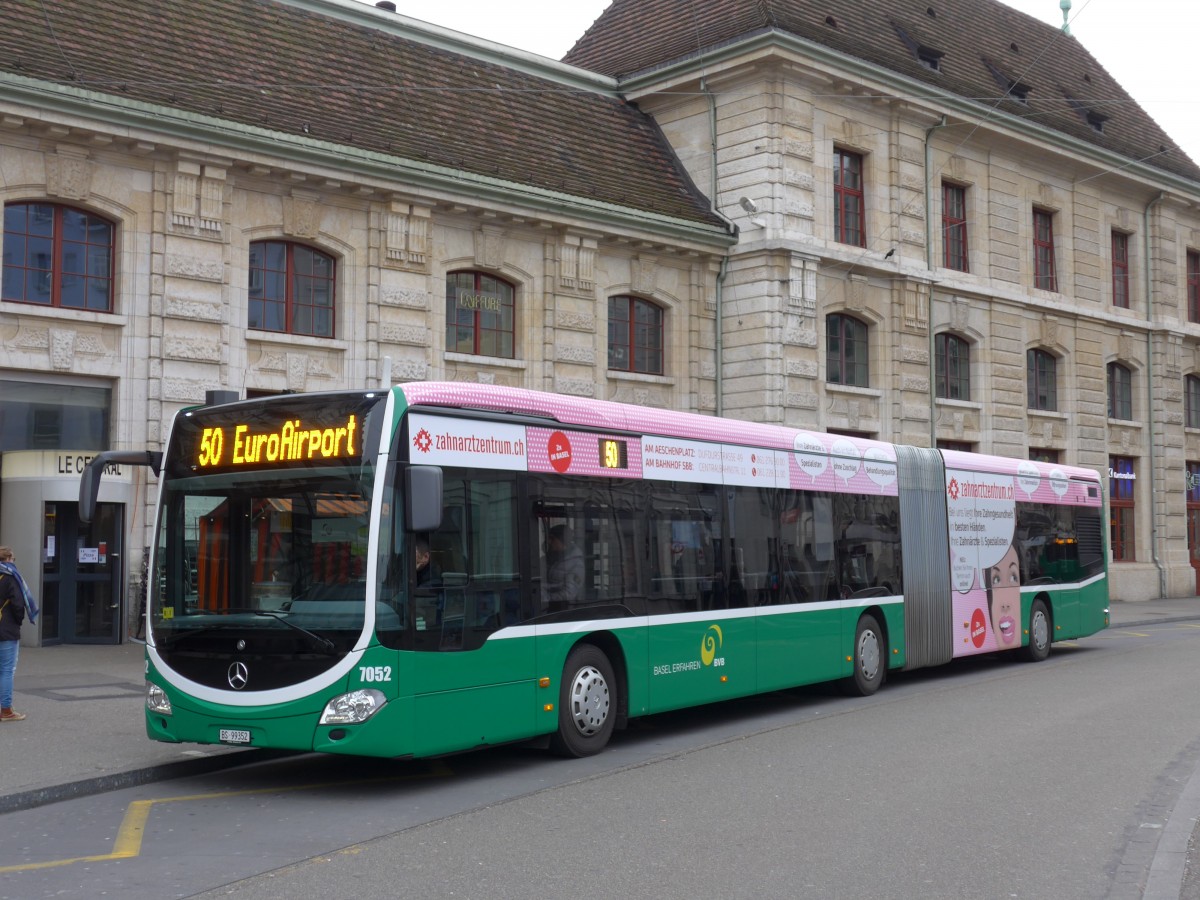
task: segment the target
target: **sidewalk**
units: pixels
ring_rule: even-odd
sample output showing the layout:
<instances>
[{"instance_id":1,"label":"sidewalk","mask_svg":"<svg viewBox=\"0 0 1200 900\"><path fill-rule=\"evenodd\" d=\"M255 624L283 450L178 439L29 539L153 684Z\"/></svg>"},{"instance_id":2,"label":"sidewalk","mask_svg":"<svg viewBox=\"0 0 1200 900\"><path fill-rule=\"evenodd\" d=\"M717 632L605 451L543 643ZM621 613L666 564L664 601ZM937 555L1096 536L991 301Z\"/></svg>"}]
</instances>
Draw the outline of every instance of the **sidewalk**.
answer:
<instances>
[{"instance_id":1,"label":"sidewalk","mask_svg":"<svg viewBox=\"0 0 1200 900\"><path fill-rule=\"evenodd\" d=\"M0 767L0 814L143 783L197 774L269 758L271 751L217 746L157 743L146 738L143 720L144 646L132 641L122 645L76 645L21 648L15 682L14 707L29 717L20 723L0 723L0 752L11 764ZM1130 627L1200 619L1200 596L1132 603L1114 602L1111 607L1112 627Z\"/></svg>"}]
</instances>

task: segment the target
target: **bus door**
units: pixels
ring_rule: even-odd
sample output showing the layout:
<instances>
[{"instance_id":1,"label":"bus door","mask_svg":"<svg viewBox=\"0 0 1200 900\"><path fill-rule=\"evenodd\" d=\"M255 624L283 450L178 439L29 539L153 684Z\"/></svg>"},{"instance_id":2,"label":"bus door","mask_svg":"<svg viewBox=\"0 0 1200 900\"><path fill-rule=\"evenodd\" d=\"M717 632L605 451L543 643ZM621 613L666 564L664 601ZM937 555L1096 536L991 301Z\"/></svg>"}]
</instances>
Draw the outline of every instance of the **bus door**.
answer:
<instances>
[{"instance_id":1,"label":"bus door","mask_svg":"<svg viewBox=\"0 0 1200 900\"><path fill-rule=\"evenodd\" d=\"M444 506L441 526L435 533L409 536L410 548L419 540L427 543L430 559L428 575L410 575L414 587L412 612L415 656L413 680L416 752L423 755L466 746L500 743L530 736L535 729L536 695L533 639L523 636L501 637L496 634L529 618L529 610L522 600L517 519L517 483L512 473L450 468L444 470Z\"/></svg>"},{"instance_id":2,"label":"bus door","mask_svg":"<svg viewBox=\"0 0 1200 900\"><path fill-rule=\"evenodd\" d=\"M697 484L675 483L655 487L648 507L649 588L648 599L649 705L652 712L692 705L752 692L756 683L757 649L754 617L746 612L750 598L738 559L725 560L724 510L719 487Z\"/></svg>"}]
</instances>

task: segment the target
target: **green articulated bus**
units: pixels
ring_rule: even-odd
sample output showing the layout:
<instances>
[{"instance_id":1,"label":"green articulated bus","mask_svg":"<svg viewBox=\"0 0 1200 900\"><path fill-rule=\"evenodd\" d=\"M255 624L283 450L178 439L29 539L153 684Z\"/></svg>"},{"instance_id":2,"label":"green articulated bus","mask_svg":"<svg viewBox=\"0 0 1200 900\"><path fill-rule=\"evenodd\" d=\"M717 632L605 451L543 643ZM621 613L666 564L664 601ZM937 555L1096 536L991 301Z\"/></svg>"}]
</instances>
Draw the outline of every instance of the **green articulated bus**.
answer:
<instances>
[{"instance_id":1,"label":"green articulated bus","mask_svg":"<svg viewBox=\"0 0 1200 900\"><path fill-rule=\"evenodd\" d=\"M96 457L81 481L81 516L90 517L104 466L111 462L149 464L159 476L156 526L148 575L146 729L152 739L389 757L429 756L508 742L540 740L568 757L597 753L628 718L816 682L838 681L852 693L872 694L890 671L942 664L963 655L1009 651L1040 661L1054 641L1091 635L1109 624L1101 480L1096 472L1067 466L913 447L665 410L477 384L411 383L373 391L289 395L184 409L176 417L164 452L109 451Z\"/></svg>"}]
</instances>

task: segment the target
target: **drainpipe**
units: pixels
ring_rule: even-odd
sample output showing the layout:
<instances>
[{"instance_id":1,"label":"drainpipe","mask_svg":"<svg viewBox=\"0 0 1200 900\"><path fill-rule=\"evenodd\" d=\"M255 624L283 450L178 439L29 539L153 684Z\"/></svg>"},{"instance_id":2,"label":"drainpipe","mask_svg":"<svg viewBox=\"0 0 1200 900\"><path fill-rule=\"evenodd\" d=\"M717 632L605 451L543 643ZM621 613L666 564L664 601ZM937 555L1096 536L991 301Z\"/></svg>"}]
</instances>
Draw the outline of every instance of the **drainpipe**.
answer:
<instances>
[{"instance_id":1,"label":"drainpipe","mask_svg":"<svg viewBox=\"0 0 1200 900\"><path fill-rule=\"evenodd\" d=\"M1151 524L1151 546L1152 558L1157 568L1159 577L1159 599L1167 597L1167 572L1158 551L1159 545L1158 518L1156 494L1156 465L1154 423L1155 397L1153 385L1153 332L1151 261L1150 219L1152 208L1165 198L1165 192L1161 192L1145 206L1143 217L1144 258L1143 275L1146 303L1147 330L1146 335L1147 356L1146 361L1147 419L1149 435L1148 448L1149 485Z\"/></svg>"},{"instance_id":2,"label":"drainpipe","mask_svg":"<svg viewBox=\"0 0 1200 900\"><path fill-rule=\"evenodd\" d=\"M728 269L728 251L721 259L715 287L715 413L717 417L723 416L723 288ZM738 230L734 223L719 212L717 200L718 189L716 100L714 96L708 88L706 79L702 77L700 81L701 92L707 97L709 108L710 150L710 209L725 220L736 234Z\"/></svg>"},{"instance_id":3,"label":"drainpipe","mask_svg":"<svg viewBox=\"0 0 1200 900\"><path fill-rule=\"evenodd\" d=\"M723 416L723 376L722 372L723 346L723 288L728 266L728 254L721 258L720 266L716 281L715 298L715 316L716 320L715 335L715 379L716 383L715 412L717 417Z\"/></svg>"},{"instance_id":4,"label":"drainpipe","mask_svg":"<svg viewBox=\"0 0 1200 900\"><path fill-rule=\"evenodd\" d=\"M934 131L947 125L947 117L942 115L939 122L926 130L924 145L925 179L925 212L927 269L932 274L934 266L933 254L932 195L932 162L931 139ZM933 285L932 280L929 289L927 319L929 362L929 374L930 448L936 448L936 379L935 338L933 326Z\"/></svg>"}]
</instances>

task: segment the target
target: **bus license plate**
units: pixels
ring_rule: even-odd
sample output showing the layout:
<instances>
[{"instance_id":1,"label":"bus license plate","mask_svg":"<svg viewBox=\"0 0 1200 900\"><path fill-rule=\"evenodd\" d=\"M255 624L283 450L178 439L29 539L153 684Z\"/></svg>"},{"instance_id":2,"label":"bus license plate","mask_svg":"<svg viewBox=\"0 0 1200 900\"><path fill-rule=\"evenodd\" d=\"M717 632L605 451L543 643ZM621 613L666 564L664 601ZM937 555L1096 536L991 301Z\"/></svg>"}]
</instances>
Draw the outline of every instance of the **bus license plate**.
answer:
<instances>
[{"instance_id":1,"label":"bus license plate","mask_svg":"<svg viewBox=\"0 0 1200 900\"><path fill-rule=\"evenodd\" d=\"M219 738L222 743L245 744L250 743L251 738L250 731L244 730L220 729Z\"/></svg>"}]
</instances>

